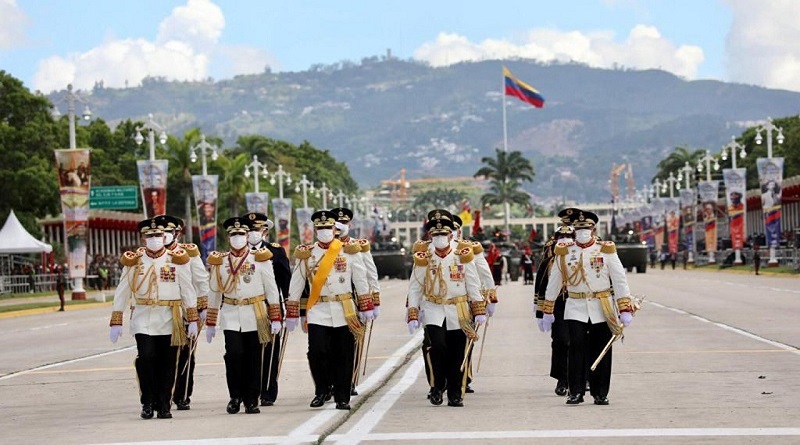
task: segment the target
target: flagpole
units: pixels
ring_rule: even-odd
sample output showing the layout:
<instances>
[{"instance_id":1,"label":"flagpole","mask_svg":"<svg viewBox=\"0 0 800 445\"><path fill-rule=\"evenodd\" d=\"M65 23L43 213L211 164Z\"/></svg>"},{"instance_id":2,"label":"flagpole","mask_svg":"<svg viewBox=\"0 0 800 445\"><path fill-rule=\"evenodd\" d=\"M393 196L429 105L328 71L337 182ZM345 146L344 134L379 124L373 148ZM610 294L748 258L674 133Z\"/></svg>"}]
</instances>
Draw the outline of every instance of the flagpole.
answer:
<instances>
[{"instance_id":1,"label":"flagpole","mask_svg":"<svg viewBox=\"0 0 800 445\"><path fill-rule=\"evenodd\" d=\"M502 74L502 85L501 90L503 107L502 117L503 115L503 141L504 151L507 155L508 151L507 123L506 108L506 97L505 86L506 80L505 73ZM505 232L510 240L510 228L509 219L510 205L504 198L504 218ZM508 177L503 178L504 183L507 183Z\"/></svg>"}]
</instances>

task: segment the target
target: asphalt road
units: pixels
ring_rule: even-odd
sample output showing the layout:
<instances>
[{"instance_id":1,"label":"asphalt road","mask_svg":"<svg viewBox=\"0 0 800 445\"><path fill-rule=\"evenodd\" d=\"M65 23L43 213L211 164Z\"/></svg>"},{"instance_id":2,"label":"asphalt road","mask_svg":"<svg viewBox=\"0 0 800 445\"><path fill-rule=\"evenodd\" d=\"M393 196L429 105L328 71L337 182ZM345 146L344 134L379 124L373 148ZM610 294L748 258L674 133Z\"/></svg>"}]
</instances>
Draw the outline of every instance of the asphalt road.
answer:
<instances>
[{"instance_id":1,"label":"asphalt road","mask_svg":"<svg viewBox=\"0 0 800 445\"><path fill-rule=\"evenodd\" d=\"M647 298L621 344L614 345L614 367L609 406L581 405L568 407L553 391L555 383L549 376L549 336L538 332L531 312L532 288L519 282L501 286L498 313L490 320L481 364L473 383L476 393L467 395L464 409L430 405L418 347L422 334L409 335L403 320L407 281L382 281L382 315L374 325L367 370L350 413L336 411L331 402L321 409L308 408L314 393L305 356L308 338L300 332L291 333L280 382L278 403L256 415L226 414L227 392L222 358L224 342L219 334L213 344L200 343L192 411L173 411L173 420L140 420L137 388L133 366L135 343L128 334L114 346L108 340L109 307L42 314L0 320L0 443L307 443L322 440L326 443L553 443L800 443L800 322L800 279L697 271L649 270L647 274L629 274L632 291Z\"/></svg>"}]
</instances>

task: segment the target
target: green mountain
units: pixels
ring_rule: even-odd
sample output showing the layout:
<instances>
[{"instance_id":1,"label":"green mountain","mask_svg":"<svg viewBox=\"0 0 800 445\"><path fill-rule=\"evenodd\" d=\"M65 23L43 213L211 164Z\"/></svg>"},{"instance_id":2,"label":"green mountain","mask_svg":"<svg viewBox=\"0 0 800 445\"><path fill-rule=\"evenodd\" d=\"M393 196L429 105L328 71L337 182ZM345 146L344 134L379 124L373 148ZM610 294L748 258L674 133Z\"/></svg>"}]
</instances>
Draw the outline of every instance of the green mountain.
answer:
<instances>
[{"instance_id":1,"label":"green mountain","mask_svg":"<svg viewBox=\"0 0 800 445\"><path fill-rule=\"evenodd\" d=\"M537 198L560 196L580 200L605 200L609 198L607 182L612 163L632 162L638 186L650 181L657 163L676 147L707 148L715 152L734 135L739 135L753 121L796 114L800 100L800 93L713 81L687 81L666 72L598 69L576 64L541 64L529 61L488 61L433 68L420 63L373 57L358 63L345 62L329 66L316 65L307 71L239 76L229 80L198 82L171 82L150 77L136 88L112 89L96 84L90 99L95 114L110 122L132 118L144 120L149 112L174 135L199 125L206 134L221 137L232 146L239 135L259 134L298 144L305 140L346 161L355 179L365 186L372 186L406 168L408 178L443 176L468 176L478 169L481 157L492 155L494 148L503 146L502 107L502 63L518 77L537 88L546 98L545 109L536 109L512 97L506 97L509 149L518 150L532 159L537 176L529 189Z\"/></svg>"}]
</instances>

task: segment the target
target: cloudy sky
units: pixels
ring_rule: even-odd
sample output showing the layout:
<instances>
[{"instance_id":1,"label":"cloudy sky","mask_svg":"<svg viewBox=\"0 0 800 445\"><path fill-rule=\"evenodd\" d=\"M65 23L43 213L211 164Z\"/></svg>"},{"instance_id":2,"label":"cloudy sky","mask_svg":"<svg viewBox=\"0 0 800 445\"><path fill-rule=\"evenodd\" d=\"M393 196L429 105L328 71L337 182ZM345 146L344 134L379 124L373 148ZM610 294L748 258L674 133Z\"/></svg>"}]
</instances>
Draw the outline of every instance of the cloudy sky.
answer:
<instances>
[{"instance_id":1,"label":"cloudy sky","mask_svg":"<svg viewBox=\"0 0 800 445\"><path fill-rule=\"evenodd\" d=\"M800 26L795 25L800 12L800 1L792 0L508 0L499 3L480 0L408 0L401 2L363 1L179 0L0 0L0 69L24 81L27 86L47 93L72 83L78 88L90 88L98 80L112 87L136 86L147 75L181 80L220 79L242 74L262 72L267 65L274 71L301 71L317 63L326 64L384 54L389 48L397 58L424 60L437 67L462 61L519 57L550 61L576 61L597 67L661 68L688 79L716 79L800 91ZM525 79L535 86L535 79Z\"/></svg>"}]
</instances>

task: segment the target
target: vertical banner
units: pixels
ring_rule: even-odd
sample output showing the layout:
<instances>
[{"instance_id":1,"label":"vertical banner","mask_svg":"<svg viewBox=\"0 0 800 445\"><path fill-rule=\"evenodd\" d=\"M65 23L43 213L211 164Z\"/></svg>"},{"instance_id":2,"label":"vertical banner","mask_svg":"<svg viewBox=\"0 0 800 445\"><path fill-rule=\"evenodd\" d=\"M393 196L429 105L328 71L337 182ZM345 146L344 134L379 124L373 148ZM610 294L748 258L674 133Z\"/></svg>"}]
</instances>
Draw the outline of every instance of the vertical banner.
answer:
<instances>
[{"instance_id":1,"label":"vertical banner","mask_svg":"<svg viewBox=\"0 0 800 445\"><path fill-rule=\"evenodd\" d=\"M656 248L655 241L653 234L652 211L650 205L645 205L643 208L643 214L641 218L641 234L642 238L646 243L649 249L651 250Z\"/></svg>"},{"instance_id":2,"label":"vertical banner","mask_svg":"<svg viewBox=\"0 0 800 445\"><path fill-rule=\"evenodd\" d=\"M314 232L311 217L314 211L314 208L297 208L296 213L299 235L299 240L300 244L312 244L314 241Z\"/></svg>"},{"instance_id":3,"label":"vertical banner","mask_svg":"<svg viewBox=\"0 0 800 445\"><path fill-rule=\"evenodd\" d=\"M137 160L137 166L144 209L145 218L149 218L166 213L166 195L168 164L168 160Z\"/></svg>"},{"instance_id":4,"label":"vertical banner","mask_svg":"<svg viewBox=\"0 0 800 445\"><path fill-rule=\"evenodd\" d=\"M761 192L761 200L765 223L765 232L766 242L768 247L778 247L781 239L781 210L782 188L783 166L784 162L784 158L757 158L757 167Z\"/></svg>"},{"instance_id":5,"label":"vertical banner","mask_svg":"<svg viewBox=\"0 0 800 445\"><path fill-rule=\"evenodd\" d=\"M667 198L665 201L666 224L668 249L670 254L677 254L678 250L679 238L680 218L679 200L676 198Z\"/></svg>"},{"instance_id":6,"label":"vertical banner","mask_svg":"<svg viewBox=\"0 0 800 445\"><path fill-rule=\"evenodd\" d=\"M272 200L273 206L276 238L276 242L282 246L286 251L288 256L290 253L290 230L292 207L292 201L288 198L276 198Z\"/></svg>"},{"instance_id":7,"label":"vertical banner","mask_svg":"<svg viewBox=\"0 0 800 445\"><path fill-rule=\"evenodd\" d=\"M59 187L66 238L66 244L65 248L68 259L70 278L86 278L86 270L88 230L90 178L90 149L56 149L55 154L56 166L58 174Z\"/></svg>"},{"instance_id":8,"label":"vertical banner","mask_svg":"<svg viewBox=\"0 0 800 445\"><path fill-rule=\"evenodd\" d=\"M654 198L651 204L653 219L653 225L654 241L656 249L660 252L664 250L665 220L665 198Z\"/></svg>"},{"instance_id":9,"label":"vertical banner","mask_svg":"<svg viewBox=\"0 0 800 445\"><path fill-rule=\"evenodd\" d=\"M269 200L269 194L265 192L247 192L246 195L246 206L248 212L257 212L269 216L268 210Z\"/></svg>"},{"instance_id":10,"label":"vertical banner","mask_svg":"<svg viewBox=\"0 0 800 445\"><path fill-rule=\"evenodd\" d=\"M724 169L723 174L724 184L725 184L727 209L729 224L729 234L734 251L743 249L746 230L745 224L746 206L746 169L740 169Z\"/></svg>"},{"instance_id":11,"label":"vertical banner","mask_svg":"<svg viewBox=\"0 0 800 445\"><path fill-rule=\"evenodd\" d=\"M701 181L698 185L698 192L699 198L702 204L705 232L706 252L717 252L716 202L717 204L719 181L713 180L708 181Z\"/></svg>"},{"instance_id":12,"label":"vertical banner","mask_svg":"<svg viewBox=\"0 0 800 445\"><path fill-rule=\"evenodd\" d=\"M192 175L192 181L198 225L199 245L202 260L205 264L208 254L216 249L217 221L218 175Z\"/></svg>"},{"instance_id":13,"label":"vertical banner","mask_svg":"<svg viewBox=\"0 0 800 445\"><path fill-rule=\"evenodd\" d=\"M684 242L687 250L691 253L694 249L694 236L695 214L695 201L696 203L695 192L693 189L682 189L680 193L681 215L684 228Z\"/></svg>"}]
</instances>

